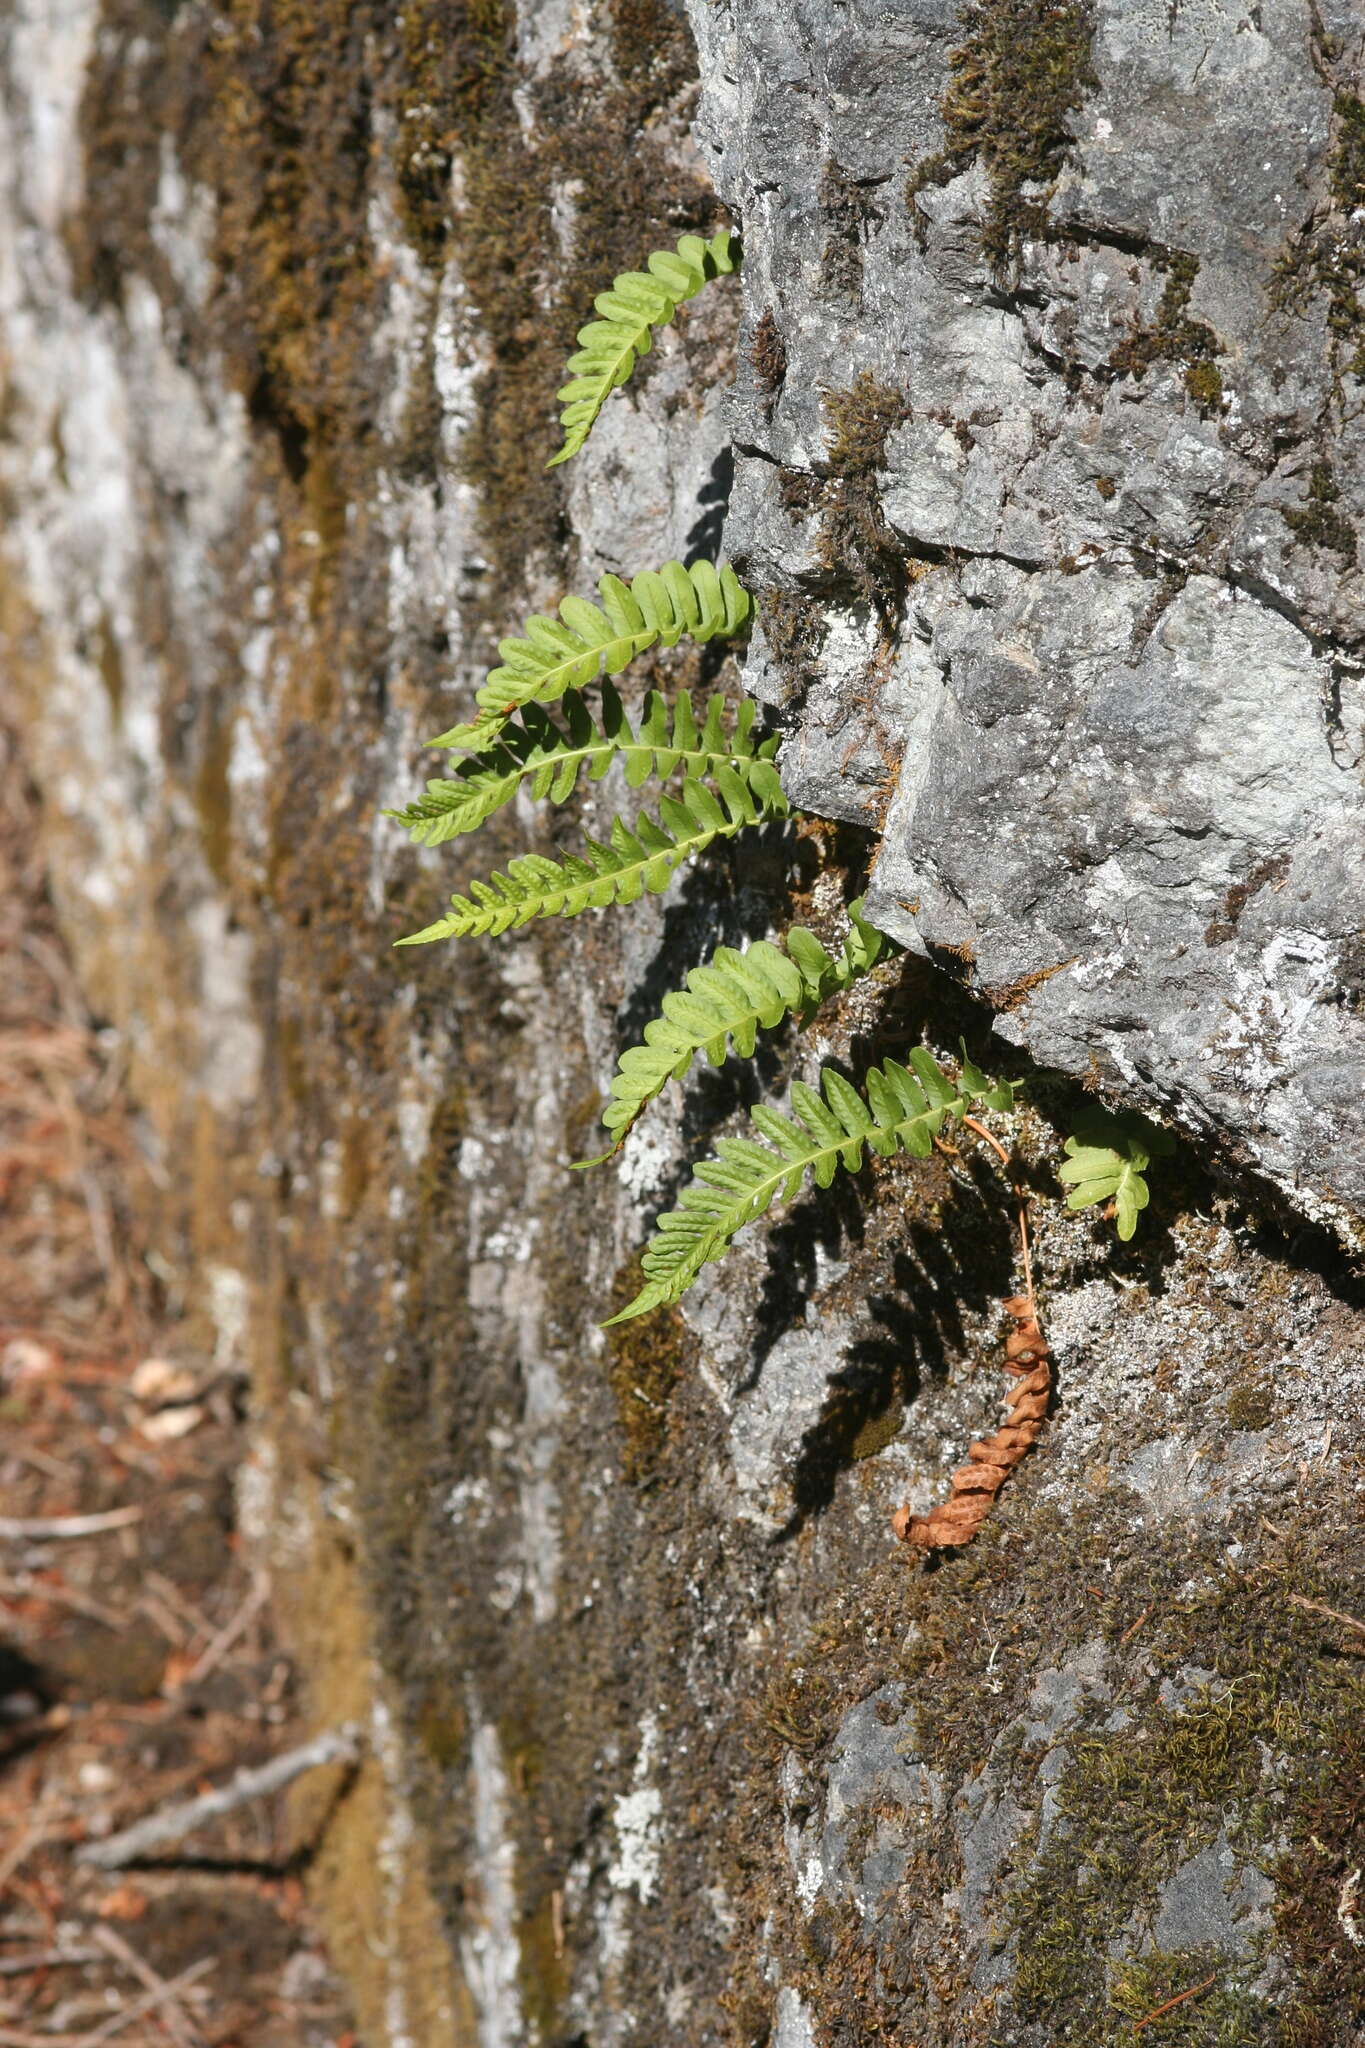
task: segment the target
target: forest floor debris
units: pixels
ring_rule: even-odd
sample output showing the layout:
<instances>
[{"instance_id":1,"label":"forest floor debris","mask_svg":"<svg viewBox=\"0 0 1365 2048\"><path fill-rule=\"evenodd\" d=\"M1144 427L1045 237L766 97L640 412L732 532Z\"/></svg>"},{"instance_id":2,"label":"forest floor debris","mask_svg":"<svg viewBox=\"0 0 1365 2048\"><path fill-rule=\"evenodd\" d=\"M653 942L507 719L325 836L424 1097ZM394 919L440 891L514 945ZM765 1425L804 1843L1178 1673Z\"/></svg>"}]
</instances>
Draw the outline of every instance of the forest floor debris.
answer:
<instances>
[{"instance_id":1,"label":"forest floor debris","mask_svg":"<svg viewBox=\"0 0 1365 2048\"><path fill-rule=\"evenodd\" d=\"M107 2040L142 2048L356 2048L345 1998L310 1926L302 1879L314 1844L296 1837L283 1791L223 1810L190 1844L143 1857L135 1869L105 1873L77 1860L81 1849L241 1771L259 1772L311 1740L291 1665L273 1633L268 1578L238 1543L233 1482L246 1450L237 1383L183 1341L169 1292L138 1243L128 1186L139 1168L135 1120L124 1098L121 1042L87 1014L47 899L31 797L13 736L0 728L0 1423L0 2048L92 2048ZM343 1796L345 1760L331 1764Z\"/></svg>"}]
</instances>

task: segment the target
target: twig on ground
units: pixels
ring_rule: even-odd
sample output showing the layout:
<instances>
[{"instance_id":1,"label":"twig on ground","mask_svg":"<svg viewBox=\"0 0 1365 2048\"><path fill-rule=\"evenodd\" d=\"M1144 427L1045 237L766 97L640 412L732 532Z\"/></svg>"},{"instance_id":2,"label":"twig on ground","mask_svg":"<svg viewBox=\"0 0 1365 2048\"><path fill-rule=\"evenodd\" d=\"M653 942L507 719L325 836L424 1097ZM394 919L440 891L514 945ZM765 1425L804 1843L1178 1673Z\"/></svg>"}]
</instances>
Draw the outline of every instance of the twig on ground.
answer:
<instances>
[{"instance_id":1,"label":"twig on ground","mask_svg":"<svg viewBox=\"0 0 1365 2048\"><path fill-rule=\"evenodd\" d=\"M128 1941L108 1924L102 1924L93 1929L93 1937L103 1950L132 1974L145 1989L165 1996L161 2018L181 2048L193 2048L202 2041L202 2036L189 2017L168 1982L154 1970Z\"/></svg>"},{"instance_id":2,"label":"twig on ground","mask_svg":"<svg viewBox=\"0 0 1365 2048\"><path fill-rule=\"evenodd\" d=\"M1155 1610L1154 1606L1148 1606L1126 1630L1118 1637L1118 1644L1121 1646L1133 1639L1151 1617Z\"/></svg>"},{"instance_id":3,"label":"twig on ground","mask_svg":"<svg viewBox=\"0 0 1365 2048\"><path fill-rule=\"evenodd\" d=\"M359 1725L351 1723L327 1732L259 1767L239 1770L225 1786L157 1812L103 1841L85 1845L75 1859L83 1865L108 1870L123 1867L165 1843L173 1840L256 1799L266 1797L284 1788L304 1772L333 1762L355 1762L364 1743Z\"/></svg>"},{"instance_id":4,"label":"twig on ground","mask_svg":"<svg viewBox=\"0 0 1365 2048\"><path fill-rule=\"evenodd\" d=\"M175 1582L153 1568L148 1567L145 1572L145 1581L194 1633L207 1640L214 1634L214 1628L201 1611L189 1601Z\"/></svg>"},{"instance_id":5,"label":"twig on ground","mask_svg":"<svg viewBox=\"0 0 1365 2048\"><path fill-rule=\"evenodd\" d=\"M99 2044L114 2037L133 2021L149 2011L172 2004L180 1993L217 1966L218 1957L209 1956L202 1958L177 1976L147 1991L123 2011L89 2032L75 2038L71 2048L97 2048Z\"/></svg>"},{"instance_id":6,"label":"twig on ground","mask_svg":"<svg viewBox=\"0 0 1365 2048\"><path fill-rule=\"evenodd\" d=\"M1322 1602L1290 1592L1285 1597L1292 1603L1306 1610L1322 1615L1365 1635L1365 1622Z\"/></svg>"},{"instance_id":7,"label":"twig on ground","mask_svg":"<svg viewBox=\"0 0 1365 2048\"><path fill-rule=\"evenodd\" d=\"M72 1480L74 1469L70 1464L55 1457L33 1445L11 1443L6 1445L6 1456L14 1458L66 1483Z\"/></svg>"},{"instance_id":8,"label":"twig on ground","mask_svg":"<svg viewBox=\"0 0 1365 2048\"><path fill-rule=\"evenodd\" d=\"M1140 2032L1153 2022L1212 1987L1218 1979L1216 1972L1201 1983L1186 1990L1175 1996L1134 2022L1134 2032Z\"/></svg>"},{"instance_id":9,"label":"twig on ground","mask_svg":"<svg viewBox=\"0 0 1365 2048\"><path fill-rule=\"evenodd\" d=\"M250 1591L232 1618L210 1641L195 1662L179 1681L176 1690L181 1691L198 1682L216 1668L268 1599L270 1587L267 1575L261 1572L256 1578Z\"/></svg>"},{"instance_id":10,"label":"twig on ground","mask_svg":"<svg viewBox=\"0 0 1365 2048\"><path fill-rule=\"evenodd\" d=\"M0 1896L30 1854L49 1838L42 1818L35 1824L30 1822L0 1860Z\"/></svg>"},{"instance_id":11,"label":"twig on ground","mask_svg":"<svg viewBox=\"0 0 1365 2048\"><path fill-rule=\"evenodd\" d=\"M81 1949L50 1948L30 1954L0 1959L0 1977L15 1977L53 1968L80 1965L100 1960L100 1951L91 1948Z\"/></svg>"},{"instance_id":12,"label":"twig on ground","mask_svg":"<svg viewBox=\"0 0 1365 2048\"><path fill-rule=\"evenodd\" d=\"M128 1617L96 1600L65 1585L48 1583L29 1573L23 1573L15 1577L0 1574L0 1600L22 1599L43 1602L66 1608L86 1616L113 1630L121 1630L127 1627Z\"/></svg>"},{"instance_id":13,"label":"twig on ground","mask_svg":"<svg viewBox=\"0 0 1365 2048\"><path fill-rule=\"evenodd\" d=\"M97 1513L49 1517L12 1518L0 1516L0 1540L34 1539L39 1540L73 1539L125 1528L143 1519L145 1511L141 1506L129 1506Z\"/></svg>"}]
</instances>

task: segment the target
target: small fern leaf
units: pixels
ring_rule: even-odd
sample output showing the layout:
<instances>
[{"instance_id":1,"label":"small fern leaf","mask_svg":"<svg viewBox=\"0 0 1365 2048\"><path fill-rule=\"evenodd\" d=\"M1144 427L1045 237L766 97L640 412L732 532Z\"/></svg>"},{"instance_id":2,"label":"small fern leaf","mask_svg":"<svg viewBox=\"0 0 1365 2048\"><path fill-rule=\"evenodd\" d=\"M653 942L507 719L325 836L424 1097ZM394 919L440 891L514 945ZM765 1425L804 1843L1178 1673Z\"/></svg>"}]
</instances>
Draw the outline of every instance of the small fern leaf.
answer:
<instances>
[{"instance_id":1,"label":"small fern leaf","mask_svg":"<svg viewBox=\"0 0 1365 2048\"><path fill-rule=\"evenodd\" d=\"M766 941L756 941L741 951L718 946L709 965L689 971L685 990L664 995L660 1015L645 1026L644 1040L622 1054L602 1120L615 1141L609 1153L577 1164L591 1167L612 1156L646 1106L672 1078L681 1079L702 1052L714 1066L722 1063L730 1047L743 1058L753 1057L758 1029L771 1029L793 1014L803 1026L826 1000L872 968L892 947L892 942L865 922L860 898L849 907L850 928L839 956L831 957L807 929L797 926L785 936L785 950Z\"/></svg>"},{"instance_id":2,"label":"small fern leaf","mask_svg":"<svg viewBox=\"0 0 1365 2048\"><path fill-rule=\"evenodd\" d=\"M618 274L609 290L598 295L593 303L598 317L578 331L578 350L568 361L569 381L558 390L564 443L546 467L561 465L581 449L608 395L629 379L637 359L650 351L654 329L671 323L679 305L695 296L710 279L733 272L739 261L738 246L730 231L724 229L707 241L696 235L683 235L673 251L657 251L647 258L647 271Z\"/></svg>"},{"instance_id":3,"label":"small fern leaf","mask_svg":"<svg viewBox=\"0 0 1365 2048\"><path fill-rule=\"evenodd\" d=\"M525 636L499 642L500 665L492 669L477 695L478 717L437 736L429 745L483 751L497 742L509 717L530 705L548 703L593 684L602 672L614 677L635 657L657 644L670 649L684 634L701 643L735 634L749 616L750 599L729 564L700 561L688 567L674 560L657 571L640 571L628 585L611 574L599 579L600 607L581 597L567 596L559 604L559 621L536 614L526 621Z\"/></svg>"},{"instance_id":4,"label":"small fern leaf","mask_svg":"<svg viewBox=\"0 0 1365 2048\"><path fill-rule=\"evenodd\" d=\"M832 1069L822 1070L820 1093L798 1081L792 1084L789 1117L760 1104L750 1112L750 1122L765 1141L720 1139L714 1157L700 1163L674 1210L662 1216L641 1261L645 1284L635 1298L610 1322L622 1322L680 1298L706 1264L722 1256L738 1230L765 1213L775 1200L795 1197L809 1176L821 1187L828 1187L839 1171L856 1171L868 1149L887 1157L899 1149L925 1157L945 1120L962 1118L980 1100L978 1092L945 1074L923 1048L914 1048L907 1067L891 1060L869 1070L863 1094Z\"/></svg>"},{"instance_id":5,"label":"small fern leaf","mask_svg":"<svg viewBox=\"0 0 1365 2048\"><path fill-rule=\"evenodd\" d=\"M417 845L436 846L476 829L527 785L535 800L564 804L585 775L595 783L619 760L629 788L636 789L652 777L662 780L678 774L697 780L713 778L721 766L731 765L766 803L781 791L773 761L781 737L754 738L759 707L746 698L733 714L720 693L708 699L699 725L689 693L681 691L671 710L659 692L648 692L638 727L634 729L615 689L603 683L600 722L595 726L582 693L568 692L563 702L564 730L537 704L504 727L494 747L460 763L451 777L429 781L424 794L404 808L384 812L404 825Z\"/></svg>"},{"instance_id":6,"label":"small fern leaf","mask_svg":"<svg viewBox=\"0 0 1365 2048\"><path fill-rule=\"evenodd\" d=\"M607 843L588 838L585 853L557 860L535 853L512 859L507 870L469 884L469 896L453 895L451 912L437 922L396 942L400 945L427 943L444 938L500 933L548 916L576 916L584 910L637 901L643 893L661 893L680 864L716 840L730 837L769 818L786 815L789 807L774 773L770 789L756 790L737 765L719 766L710 787L689 777L678 796L661 796L658 822L642 812L632 830L619 818L613 821Z\"/></svg>"},{"instance_id":7,"label":"small fern leaf","mask_svg":"<svg viewBox=\"0 0 1365 2048\"><path fill-rule=\"evenodd\" d=\"M1114 1221L1119 1238L1126 1242L1134 1236L1140 1212L1149 1204L1150 1192L1145 1175L1154 1155L1170 1154L1174 1144L1167 1134L1136 1115L1096 1112L1081 1124L1076 1135L1065 1141L1064 1150L1068 1156L1058 1168L1058 1178L1070 1188L1066 1206L1073 1212L1102 1203Z\"/></svg>"}]
</instances>

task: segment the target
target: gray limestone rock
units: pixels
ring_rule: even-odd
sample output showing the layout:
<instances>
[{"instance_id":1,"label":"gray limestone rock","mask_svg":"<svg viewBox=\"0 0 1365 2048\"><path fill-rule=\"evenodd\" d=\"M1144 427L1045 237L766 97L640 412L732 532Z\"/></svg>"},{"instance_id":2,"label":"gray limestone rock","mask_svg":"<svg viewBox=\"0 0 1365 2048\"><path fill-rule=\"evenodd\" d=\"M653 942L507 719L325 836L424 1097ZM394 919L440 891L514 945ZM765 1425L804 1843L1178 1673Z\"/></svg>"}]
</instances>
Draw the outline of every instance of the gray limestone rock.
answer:
<instances>
[{"instance_id":1,"label":"gray limestone rock","mask_svg":"<svg viewBox=\"0 0 1365 2048\"><path fill-rule=\"evenodd\" d=\"M1359 936L1365 916L1365 617L1357 538L1365 462L1356 331L1321 273L1326 236L1342 262L1356 232L1332 91L1349 89L1365 32L1354 12L1319 32L1307 8L1157 7L1116 0L1074 12L1073 87L1053 121L1046 177L1010 185L1009 159L992 152L992 118L1025 157L1036 141L1029 69L992 46L989 14L960 30L950 7L840 8L838 34L822 35L799 7L695 1L705 91L699 130L744 228L748 330L770 314L787 355L776 394L741 376L730 409L739 458L729 545L759 588L766 619L747 676L790 728L783 766L798 802L879 830L868 912L903 943L936 958L949 948L975 990L1005 1010L998 1027L1042 1065L1099 1077L1116 1096L1152 1108L1350 1234L1365 1202L1365 1038ZM859 489L881 529L882 599L858 608L860 569L839 519L838 409L864 372L904 401ZM981 134L940 124L952 44L977 65ZM804 605L802 655L783 647L796 601ZM1027 40L1039 22L1023 7L998 30Z\"/></svg>"}]
</instances>

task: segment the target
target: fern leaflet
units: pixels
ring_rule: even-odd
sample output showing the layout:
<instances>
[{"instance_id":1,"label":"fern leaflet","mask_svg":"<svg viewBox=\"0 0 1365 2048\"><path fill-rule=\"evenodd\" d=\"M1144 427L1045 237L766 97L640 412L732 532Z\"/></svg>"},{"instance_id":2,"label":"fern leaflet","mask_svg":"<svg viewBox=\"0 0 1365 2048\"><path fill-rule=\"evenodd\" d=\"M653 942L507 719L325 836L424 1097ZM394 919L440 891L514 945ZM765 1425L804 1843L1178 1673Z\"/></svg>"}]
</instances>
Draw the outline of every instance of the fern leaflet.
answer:
<instances>
[{"instance_id":1,"label":"fern leaflet","mask_svg":"<svg viewBox=\"0 0 1365 2048\"><path fill-rule=\"evenodd\" d=\"M526 621L525 636L503 639L499 644L500 661L477 693L478 718L438 736L429 745L481 750L493 744L509 717L532 703L547 703L592 684L603 670L614 677L635 657L657 644L670 649L685 634L701 643L735 633L749 615L750 600L729 564L714 565L703 560L686 567L677 561L635 575L629 585L613 575L604 575L597 584L602 606L577 596L567 596L559 603L559 620L534 614Z\"/></svg>"},{"instance_id":2,"label":"fern leaflet","mask_svg":"<svg viewBox=\"0 0 1365 2048\"><path fill-rule=\"evenodd\" d=\"M699 725L689 692L681 691L671 710L658 691L648 692L638 727L634 729L617 693L609 682L603 684L600 726L594 724L582 693L569 692L563 702L566 732L538 705L528 706L520 719L505 726L492 750L461 763L451 777L429 781L425 793L404 809L384 812L404 824L416 844L435 846L476 829L528 784L534 799L564 804L585 772L591 781L600 781L614 761L622 762L628 787L636 789L653 776L663 780L680 772L691 779L712 778L723 764L732 765L767 803L779 788L773 760L780 738L754 739L759 706L743 699L730 722L726 701L719 693L706 701Z\"/></svg>"},{"instance_id":3,"label":"fern leaflet","mask_svg":"<svg viewBox=\"0 0 1365 2048\"><path fill-rule=\"evenodd\" d=\"M578 332L579 349L568 361L569 380L558 392L564 443L546 466L553 468L579 452L609 394L628 380L637 358L650 352L653 328L670 324L679 305L695 296L710 279L735 271L739 253L732 233L724 229L707 241L696 235L683 235L673 251L657 251L647 258L647 271L622 273L593 301L598 317Z\"/></svg>"},{"instance_id":4,"label":"fern leaflet","mask_svg":"<svg viewBox=\"0 0 1365 2048\"><path fill-rule=\"evenodd\" d=\"M960 1119L976 1104L1007 1110L1014 1100L1011 1083L993 1084L965 1056L957 1080L950 1079L923 1048L910 1050L909 1069L892 1060L868 1071L865 1096L831 1068L821 1070L821 1094L797 1080L790 1091L794 1120L761 1105L750 1111L750 1120L767 1144L747 1139L720 1139L715 1156L699 1164L676 1209L662 1216L641 1260L646 1285L611 1322L623 1321L679 1299L707 1263L722 1256L738 1230L767 1211L776 1198L791 1199L811 1174L819 1187L829 1186L839 1169L856 1171L867 1147L884 1157L900 1149L925 1157L946 1118Z\"/></svg>"},{"instance_id":5,"label":"fern leaflet","mask_svg":"<svg viewBox=\"0 0 1365 2048\"><path fill-rule=\"evenodd\" d=\"M679 865L718 838L726 838L775 816L787 816L789 807L773 771L770 784L759 791L741 771L742 764L724 764L715 771L713 790L695 779L686 780L678 797L663 795L659 805L661 824L642 812L634 829L615 818L607 844L589 837L585 855L566 855L561 862L535 853L512 859L506 872L470 883L470 896L453 895L451 912L434 924L395 943L404 946L445 938L500 933L550 915L573 916L587 909L634 902L645 892L660 894Z\"/></svg>"},{"instance_id":6,"label":"fern leaflet","mask_svg":"<svg viewBox=\"0 0 1365 2048\"><path fill-rule=\"evenodd\" d=\"M1068 1156L1058 1168L1058 1177L1071 1188L1066 1206L1073 1211L1103 1203L1114 1221L1119 1238L1126 1242L1134 1236L1140 1211L1148 1205L1151 1193L1144 1175L1155 1155L1167 1155L1175 1148L1168 1134L1135 1115L1096 1111L1079 1126L1077 1134L1065 1141L1064 1150Z\"/></svg>"},{"instance_id":7,"label":"fern leaflet","mask_svg":"<svg viewBox=\"0 0 1365 2048\"><path fill-rule=\"evenodd\" d=\"M758 1028L772 1029L793 1012L804 1025L823 1002L873 967L893 943L863 920L861 898L849 907L849 929L840 956L832 958L809 931L798 925L785 934L785 950L761 940L741 951L718 946L709 965L689 971L686 990L664 995L661 1015L646 1025L643 1042L624 1051L611 1085L611 1097L602 1119L618 1147L649 1101L659 1093L670 1078L683 1078L700 1051L715 1065L723 1063L730 1041L740 1057L753 1057ZM580 1165L601 1164L598 1158Z\"/></svg>"}]
</instances>

